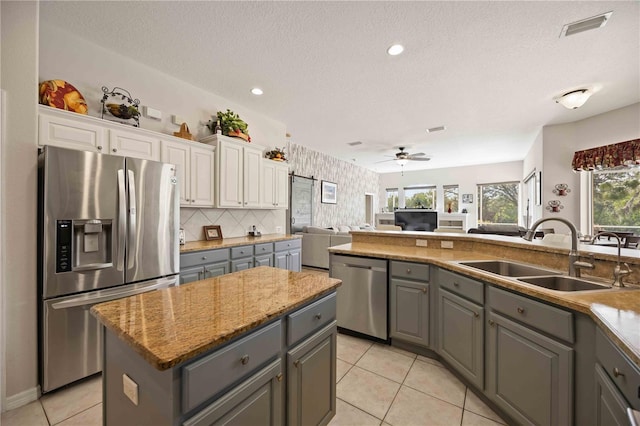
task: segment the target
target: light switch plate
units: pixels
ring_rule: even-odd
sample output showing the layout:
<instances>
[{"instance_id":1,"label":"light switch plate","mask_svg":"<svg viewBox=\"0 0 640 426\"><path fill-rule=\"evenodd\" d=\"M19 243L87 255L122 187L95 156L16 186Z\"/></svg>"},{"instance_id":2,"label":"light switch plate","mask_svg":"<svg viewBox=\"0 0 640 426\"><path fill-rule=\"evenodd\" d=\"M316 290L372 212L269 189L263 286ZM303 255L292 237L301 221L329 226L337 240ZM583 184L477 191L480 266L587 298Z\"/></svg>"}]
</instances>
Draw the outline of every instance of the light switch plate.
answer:
<instances>
[{"instance_id":1,"label":"light switch plate","mask_svg":"<svg viewBox=\"0 0 640 426\"><path fill-rule=\"evenodd\" d=\"M179 126L186 121L180 116L176 115L172 115L172 123Z\"/></svg>"},{"instance_id":2,"label":"light switch plate","mask_svg":"<svg viewBox=\"0 0 640 426\"><path fill-rule=\"evenodd\" d=\"M453 249L453 241L441 241L441 248L444 249Z\"/></svg>"},{"instance_id":3,"label":"light switch plate","mask_svg":"<svg viewBox=\"0 0 640 426\"><path fill-rule=\"evenodd\" d=\"M145 117L157 120L161 120L162 118L162 112L159 110L152 108L148 106L144 106L143 108L143 112L145 116Z\"/></svg>"},{"instance_id":4,"label":"light switch plate","mask_svg":"<svg viewBox=\"0 0 640 426\"><path fill-rule=\"evenodd\" d=\"M428 240L418 239L416 239L416 246L423 247L427 247L428 245Z\"/></svg>"},{"instance_id":5,"label":"light switch plate","mask_svg":"<svg viewBox=\"0 0 640 426\"><path fill-rule=\"evenodd\" d=\"M129 398L134 405L138 406L138 384L131 379L127 374L123 374L123 391L125 395Z\"/></svg>"}]
</instances>

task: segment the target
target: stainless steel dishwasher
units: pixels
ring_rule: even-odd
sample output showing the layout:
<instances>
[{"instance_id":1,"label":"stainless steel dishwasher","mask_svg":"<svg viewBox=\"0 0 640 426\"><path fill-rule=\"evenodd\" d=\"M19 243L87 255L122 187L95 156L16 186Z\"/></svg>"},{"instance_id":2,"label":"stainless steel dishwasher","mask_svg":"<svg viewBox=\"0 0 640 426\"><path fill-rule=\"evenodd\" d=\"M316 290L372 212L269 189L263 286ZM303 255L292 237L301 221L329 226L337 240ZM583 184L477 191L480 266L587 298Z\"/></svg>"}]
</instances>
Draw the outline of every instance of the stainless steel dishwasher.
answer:
<instances>
[{"instance_id":1,"label":"stainless steel dishwasher","mask_svg":"<svg viewBox=\"0 0 640 426\"><path fill-rule=\"evenodd\" d=\"M358 332L384 340L388 340L388 318L387 261L385 260L330 254L330 276L342 280L342 284L337 290L337 325L342 328Z\"/></svg>"}]
</instances>

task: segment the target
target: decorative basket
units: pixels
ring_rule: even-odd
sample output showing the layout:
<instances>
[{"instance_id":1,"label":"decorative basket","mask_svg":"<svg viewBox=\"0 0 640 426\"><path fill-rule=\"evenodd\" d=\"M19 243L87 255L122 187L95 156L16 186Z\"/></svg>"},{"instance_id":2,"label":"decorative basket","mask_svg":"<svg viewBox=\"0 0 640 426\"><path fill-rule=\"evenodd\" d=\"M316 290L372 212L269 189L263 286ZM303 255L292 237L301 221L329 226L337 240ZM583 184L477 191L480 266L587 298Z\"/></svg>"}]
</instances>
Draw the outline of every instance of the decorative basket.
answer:
<instances>
[{"instance_id":1,"label":"decorative basket","mask_svg":"<svg viewBox=\"0 0 640 426\"><path fill-rule=\"evenodd\" d=\"M233 137L237 137L242 139L248 142L250 142L250 138L249 135L247 135L239 131L235 131L229 130L228 135L228 136Z\"/></svg>"}]
</instances>

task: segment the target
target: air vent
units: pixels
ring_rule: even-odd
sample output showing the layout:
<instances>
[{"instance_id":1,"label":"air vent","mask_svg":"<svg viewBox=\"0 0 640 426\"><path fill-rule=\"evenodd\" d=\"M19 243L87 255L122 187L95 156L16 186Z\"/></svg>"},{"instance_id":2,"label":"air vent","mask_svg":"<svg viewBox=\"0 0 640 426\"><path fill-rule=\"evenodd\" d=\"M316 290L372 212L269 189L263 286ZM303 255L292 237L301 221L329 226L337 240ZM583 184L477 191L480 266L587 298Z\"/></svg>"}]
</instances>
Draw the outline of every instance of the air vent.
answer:
<instances>
[{"instance_id":1,"label":"air vent","mask_svg":"<svg viewBox=\"0 0 640 426\"><path fill-rule=\"evenodd\" d=\"M582 20L567 24L563 28L560 37L573 35L582 32L599 28L604 26L607 22L612 14L612 11L606 13Z\"/></svg>"},{"instance_id":2,"label":"air vent","mask_svg":"<svg viewBox=\"0 0 640 426\"><path fill-rule=\"evenodd\" d=\"M360 141L356 141L348 143L348 145L353 146L361 145L363 143Z\"/></svg>"},{"instance_id":3,"label":"air vent","mask_svg":"<svg viewBox=\"0 0 640 426\"><path fill-rule=\"evenodd\" d=\"M444 126L437 126L439 127L434 127L427 129L427 132L430 133L441 131L445 130L447 128Z\"/></svg>"}]
</instances>

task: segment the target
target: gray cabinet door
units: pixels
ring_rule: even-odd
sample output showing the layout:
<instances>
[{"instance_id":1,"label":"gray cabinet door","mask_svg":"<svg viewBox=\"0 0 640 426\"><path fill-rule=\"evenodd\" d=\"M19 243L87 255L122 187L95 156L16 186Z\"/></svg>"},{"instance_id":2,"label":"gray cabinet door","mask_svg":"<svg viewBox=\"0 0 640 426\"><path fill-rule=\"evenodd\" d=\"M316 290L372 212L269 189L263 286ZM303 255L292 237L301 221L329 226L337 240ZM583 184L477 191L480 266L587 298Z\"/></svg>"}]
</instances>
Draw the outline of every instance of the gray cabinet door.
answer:
<instances>
[{"instance_id":1,"label":"gray cabinet door","mask_svg":"<svg viewBox=\"0 0 640 426\"><path fill-rule=\"evenodd\" d=\"M253 267L253 257L249 257L249 258L240 259L231 261L231 272L235 272L249 269Z\"/></svg>"},{"instance_id":2,"label":"gray cabinet door","mask_svg":"<svg viewBox=\"0 0 640 426\"><path fill-rule=\"evenodd\" d=\"M229 262L221 262L209 265L205 265L204 272L205 278L210 278L220 276L229 273Z\"/></svg>"},{"instance_id":3,"label":"gray cabinet door","mask_svg":"<svg viewBox=\"0 0 640 426\"><path fill-rule=\"evenodd\" d=\"M440 288L438 295L438 332L439 336L437 352L460 373L475 384L479 390L484 388L484 308L478 305Z\"/></svg>"},{"instance_id":4,"label":"gray cabinet door","mask_svg":"<svg viewBox=\"0 0 640 426\"><path fill-rule=\"evenodd\" d=\"M278 426L282 424L282 382L281 361L277 360L248 379L199 412L184 423L184 426L237 425L261 425Z\"/></svg>"},{"instance_id":5,"label":"gray cabinet door","mask_svg":"<svg viewBox=\"0 0 640 426\"><path fill-rule=\"evenodd\" d=\"M573 349L490 311L488 315L487 346L486 395L490 398L519 424L558 425L572 425L573 403Z\"/></svg>"},{"instance_id":6,"label":"gray cabinet door","mask_svg":"<svg viewBox=\"0 0 640 426\"><path fill-rule=\"evenodd\" d=\"M254 265L255 267L262 266L273 266L273 255L270 254L266 255L256 256L254 259Z\"/></svg>"},{"instance_id":7,"label":"gray cabinet door","mask_svg":"<svg viewBox=\"0 0 640 426\"><path fill-rule=\"evenodd\" d=\"M202 279L204 271L203 267L199 266L197 267L181 269L179 276L179 280L180 284L184 284Z\"/></svg>"},{"instance_id":8,"label":"gray cabinet door","mask_svg":"<svg viewBox=\"0 0 640 426\"><path fill-rule=\"evenodd\" d=\"M395 338L425 346L429 346L429 284L405 280L396 278L392 278L390 288L390 337Z\"/></svg>"},{"instance_id":9,"label":"gray cabinet door","mask_svg":"<svg viewBox=\"0 0 640 426\"><path fill-rule=\"evenodd\" d=\"M335 416L336 410L336 342L337 332L336 321L333 322L291 350L287 354L287 424L291 426L296 425L325 425Z\"/></svg>"},{"instance_id":10,"label":"gray cabinet door","mask_svg":"<svg viewBox=\"0 0 640 426\"><path fill-rule=\"evenodd\" d=\"M274 255L274 267L284 269L288 269L287 261L288 259L288 252L276 252Z\"/></svg>"},{"instance_id":11,"label":"gray cabinet door","mask_svg":"<svg viewBox=\"0 0 640 426\"><path fill-rule=\"evenodd\" d=\"M301 270L301 249L296 249L298 250L293 250L289 251L289 253L287 265L287 269L291 271L298 272L302 271Z\"/></svg>"},{"instance_id":12,"label":"gray cabinet door","mask_svg":"<svg viewBox=\"0 0 640 426\"><path fill-rule=\"evenodd\" d=\"M595 402L596 412L595 425L600 426L625 426L629 424L627 413L628 404L617 389L602 367L597 363L595 367L596 398Z\"/></svg>"}]
</instances>

